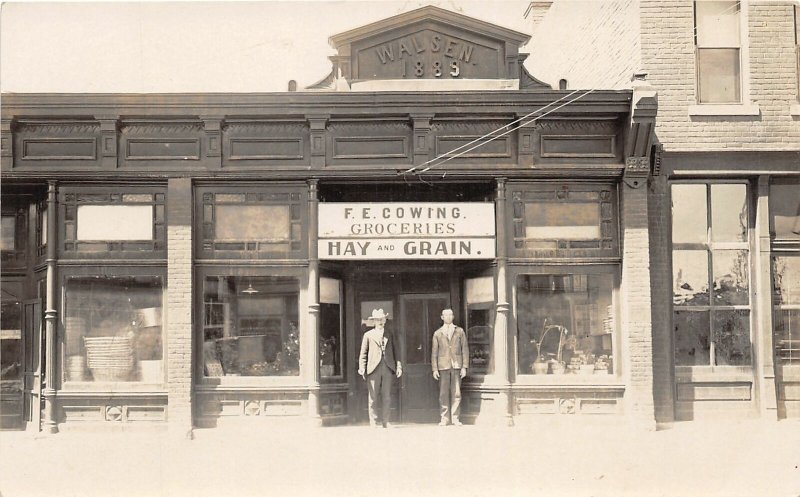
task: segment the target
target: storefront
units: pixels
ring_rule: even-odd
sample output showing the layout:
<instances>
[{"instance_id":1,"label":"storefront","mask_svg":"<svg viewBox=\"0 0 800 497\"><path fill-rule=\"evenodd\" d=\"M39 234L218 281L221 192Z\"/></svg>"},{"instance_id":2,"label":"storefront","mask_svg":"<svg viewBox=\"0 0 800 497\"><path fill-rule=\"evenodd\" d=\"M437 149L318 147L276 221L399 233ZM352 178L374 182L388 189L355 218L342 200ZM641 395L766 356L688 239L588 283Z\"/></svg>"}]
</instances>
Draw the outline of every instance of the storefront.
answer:
<instances>
[{"instance_id":1,"label":"storefront","mask_svg":"<svg viewBox=\"0 0 800 497\"><path fill-rule=\"evenodd\" d=\"M394 395L394 418L403 424L436 420L435 384L430 374L430 342L443 308L452 307L470 342L470 369L464 386L467 423L521 424L540 415L618 415L646 425L654 424L647 184L656 103L653 91L554 91L527 74L519 49L527 35L428 6L330 38L336 51L330 76L306 91L262 94L91 95L11 94L3 96L3 324L2 329L3 419L16 426L50 430L99 425L164 425L178 430L246 422L357 423L366 420L366 387L357 374L357 349L373 308L383 308L398 339L405 370Z\"/></svg>"}]
</instances>

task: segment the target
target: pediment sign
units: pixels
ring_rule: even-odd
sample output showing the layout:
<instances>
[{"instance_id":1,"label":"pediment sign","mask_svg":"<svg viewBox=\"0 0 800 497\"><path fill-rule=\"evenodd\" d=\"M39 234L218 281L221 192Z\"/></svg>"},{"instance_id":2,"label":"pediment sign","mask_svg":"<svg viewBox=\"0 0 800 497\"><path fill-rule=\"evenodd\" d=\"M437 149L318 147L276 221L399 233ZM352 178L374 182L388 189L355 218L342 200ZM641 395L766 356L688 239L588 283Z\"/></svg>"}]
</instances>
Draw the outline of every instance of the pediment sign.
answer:
<instances>
[{"instance_id":1,"label":"pediment sign","mask_svg":"<svg viewBox=\"0 0 800 497\"><path fill-rule=\"evenodd\" d=\"M501 42L435 23L426 23L425 27L418 26L411 29L400 29L353 44L351 51L352 59L353 80L387 79L500 79L505 77L505 44Z\"/></svg>"},{"instance_id":2,"label":"pediment sign","mask_svg":"<svg viewBox=\"0 0 800 497\"><path fill-rule=\"evenodd\" d=\"M465 79L498 80L530 79L522 64L527 54L519 54L519 47L530 39L529 35L435 7L429 6L386 19L331 37L330 42L338 54L332 57L333 65L332 75L311 88L331 86L332 78L355 82L375 80L411 80L432 79L444 80Z\"/></svg>"}]
</instances>

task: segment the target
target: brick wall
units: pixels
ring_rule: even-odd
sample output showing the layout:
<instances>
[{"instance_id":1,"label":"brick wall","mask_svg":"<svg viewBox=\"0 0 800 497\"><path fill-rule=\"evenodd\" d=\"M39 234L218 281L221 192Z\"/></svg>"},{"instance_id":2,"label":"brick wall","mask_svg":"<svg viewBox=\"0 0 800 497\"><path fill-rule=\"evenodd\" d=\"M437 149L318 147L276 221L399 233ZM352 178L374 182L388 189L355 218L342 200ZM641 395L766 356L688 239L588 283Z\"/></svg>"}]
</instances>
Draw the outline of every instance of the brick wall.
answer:
<instances>
[{"instance_id":1,"label":"brick wall","mask_svg":"<svg viewBox=\"0 0 800 497\"><path fill-rule=\"evenodd\" d=\"M531 74L557 89L560 78L568 79L568 89L584 89L593 88L616 89L629 88L632 74L640 64L638 0L556 0L545 15L535 26L531 21L532 38L526 48L531 54L526 65Z\"/></svg>"},{"instance_id":2,"label":"brick wall","mask_svg":"<svg viewBox=\"0 0 800 497\"><path fill-rule=\"evenodd\" d=\"M659 107L656 132L658 138L667 151L726 150L748 149L753 150L800 150L800 119L790 116L790 106L797 103L797 76L792 5L788 2L751 2L742 6L748 17L749 51L743 54L749 61L749 73L744 73L747 68L743 63L743 76L749 80L749 101L759 106L762 115L753 117L747 116L689 116L689 106L696 104L693 4L691 0L641 0L641 57L644 70L648 72L648 82L659 92ZM743 36L742 45L744 50L748 38ZM743 85L743 93L747 102L746 90Z\"/></svg>"},{"instance_id":3,"label":"brick wall","mask_svg":"<svg viewBox=\"0 0 800 497\"><path fill-rule=\"evenodd\" d=\"M192 427L192 221L192 192L191 179L187 178L169 179L167 199L167 215L168 227L167 231L168 253L167 342L168 418L170 431L181 436L190 436Z\"/></svg>"},{"instance_id":4,"label":"brick wall","mask_svg":"<svg viewBox=\"0 0 800 497\"><path fill-rule=\"evenodd\" d=\"M629 379L626 391L626 410L634 423L650 427L655 425L653 393L653 380L651 302L648 214L648 191L646 187L635 189L622 185L622 207L621 212L623 252L622 278L620 291L623 339L626 349L624 366Z\"/></svg>"}]
</instances>

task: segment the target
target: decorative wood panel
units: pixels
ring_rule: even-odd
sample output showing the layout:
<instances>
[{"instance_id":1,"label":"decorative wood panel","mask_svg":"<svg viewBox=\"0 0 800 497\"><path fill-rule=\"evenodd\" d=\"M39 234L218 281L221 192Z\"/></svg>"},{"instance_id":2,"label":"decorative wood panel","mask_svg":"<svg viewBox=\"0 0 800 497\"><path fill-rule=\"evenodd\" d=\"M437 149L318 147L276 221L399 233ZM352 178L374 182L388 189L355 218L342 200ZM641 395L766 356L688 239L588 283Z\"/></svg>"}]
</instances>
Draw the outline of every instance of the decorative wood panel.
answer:
<instances>
[{"instance_id":1,"label":"decorative wood panel","mask_svg":"<svg viewBox=\"0 0 800 497\"><path fill-rule=\"evenodd\" d=\"M165 166L180 161L200 161L202 157L202 141L206 135L203 122L198 121L122 121L120 131L120 158L122 167L135 165L144 166Z\"/></svg>"},{"instance_id":2,"label":"decorative wood panel","mask_svg":"<svg viewBox=\"0 0 800 497\"><path fill-rule=\"evenodd\" d=\"M484 162L488 160L498 161L502 163L510 163L516 161L517 151L517 130L506 132L513 129L514 125L508 126L514 119L459 119L436 120L432 125L432 132L434 143L434 156L444 158L451 156L457 156L447 162L454 164L466 162L470 164Z\"/></svg>"},{"instance_id":3,"label":"decorative wood panel","mask_svg":"<svg viewBox=\"0 0 800 497\"><path fill-rule=\"evenodd\" d=\"M249 168L262 166L278 167L304 165L308 162L310 132L308 124L302 122L260 121L226 121L223 131L225 146L223 150L223 167L245 167Z\"/></svg>"},{"instance_id":4,"label":"decorative wood panel","mask_svg":"<svg viewBox=\"0 0 800 497\"><path fill-rule=\"evenodd\" d=\"M63 169L73 167L100 166L98 151L101 132L100 123L95 121L76 121L60 120L58 121L22 121L16 125L13 136L14 142L15 167L24 167L47 166Z\"/></svg>"},{"instance_id":5,"label":"decorative wood panel","mask_svg":"<svg viewBox=\"0 0 800 497\"><path fill-rule=\"evenodd\" d=\"M97 159L97 138L22 138L20 160L90 160L92 161Z\"/></svg>"},{"instance_id":6,"label":"decorative wood panel","mask_svg":"<svg viewBox=\"0 0 800 497\"><path fill-rule=\"evenodd\" d=\"M362 121L341 121L331 122L327 128L327 138L330 144L327 148L328 164L332 165L385 164L410 164L412 160L412 125L410 121L383 120L364 120Z\"/></svg>"},{"instance_id":7,"label":"decorative wood panel","mask_svg":"<svg viewBox=\"0 0 800 497\"><path fill-rule=\"evenodd\" d=\"M540 156L544 158L615 158L616 138L614 135L585 135L581 136L569 135L542 135L540 148L541 152Z\"/></svg>"}]
</instances>

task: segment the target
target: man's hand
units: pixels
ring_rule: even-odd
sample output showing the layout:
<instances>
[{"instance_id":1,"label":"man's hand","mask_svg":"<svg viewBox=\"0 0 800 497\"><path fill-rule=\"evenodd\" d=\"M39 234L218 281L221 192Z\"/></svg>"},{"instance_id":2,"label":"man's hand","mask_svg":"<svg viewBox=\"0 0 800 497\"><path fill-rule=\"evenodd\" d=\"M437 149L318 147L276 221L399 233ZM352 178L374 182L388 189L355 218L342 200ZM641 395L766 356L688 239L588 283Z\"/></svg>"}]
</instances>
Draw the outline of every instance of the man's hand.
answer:
<instances>
[{"instance_id":1,"label":"man's hand","mask_svg":"<svg viewBox=\"0 0 800 497\"><path fill-rule=\"evenodd\" d=\"M359 370L358 373L362 378L362 379L366 380L366 375L364 370Z\"/></svg>"},{"instance_id":2,"label":"man's hand","mask_svg":"<svg viewBox=\"0 0 800 497\"><path fill-rule=\"evenodd\" d=\"M402 368L399 364L396 369L396 374L397 378L400 378L402 375Z\"/></svg>"},{"instance_id":3,"label":"man's hand","mask_svg":"<svg viewBox=\"0 0 800 497\"><path fill-rule=\"evenodd\" d=\"M440 376L440 375L438 371L433 371L433 377L435 380L439 380Z\"/></svg>"},{"instance_id":4,"label":"man's hand","mask_svg":"<svg viewBox=\"0 0 800 497\"><path fill-rule=\"evenodd\" d=\"M467 369L465 368L461 368L460 373L460 377L461 379L465 378L465 377L467 373Z\"/></svg>"}]
</instances>

